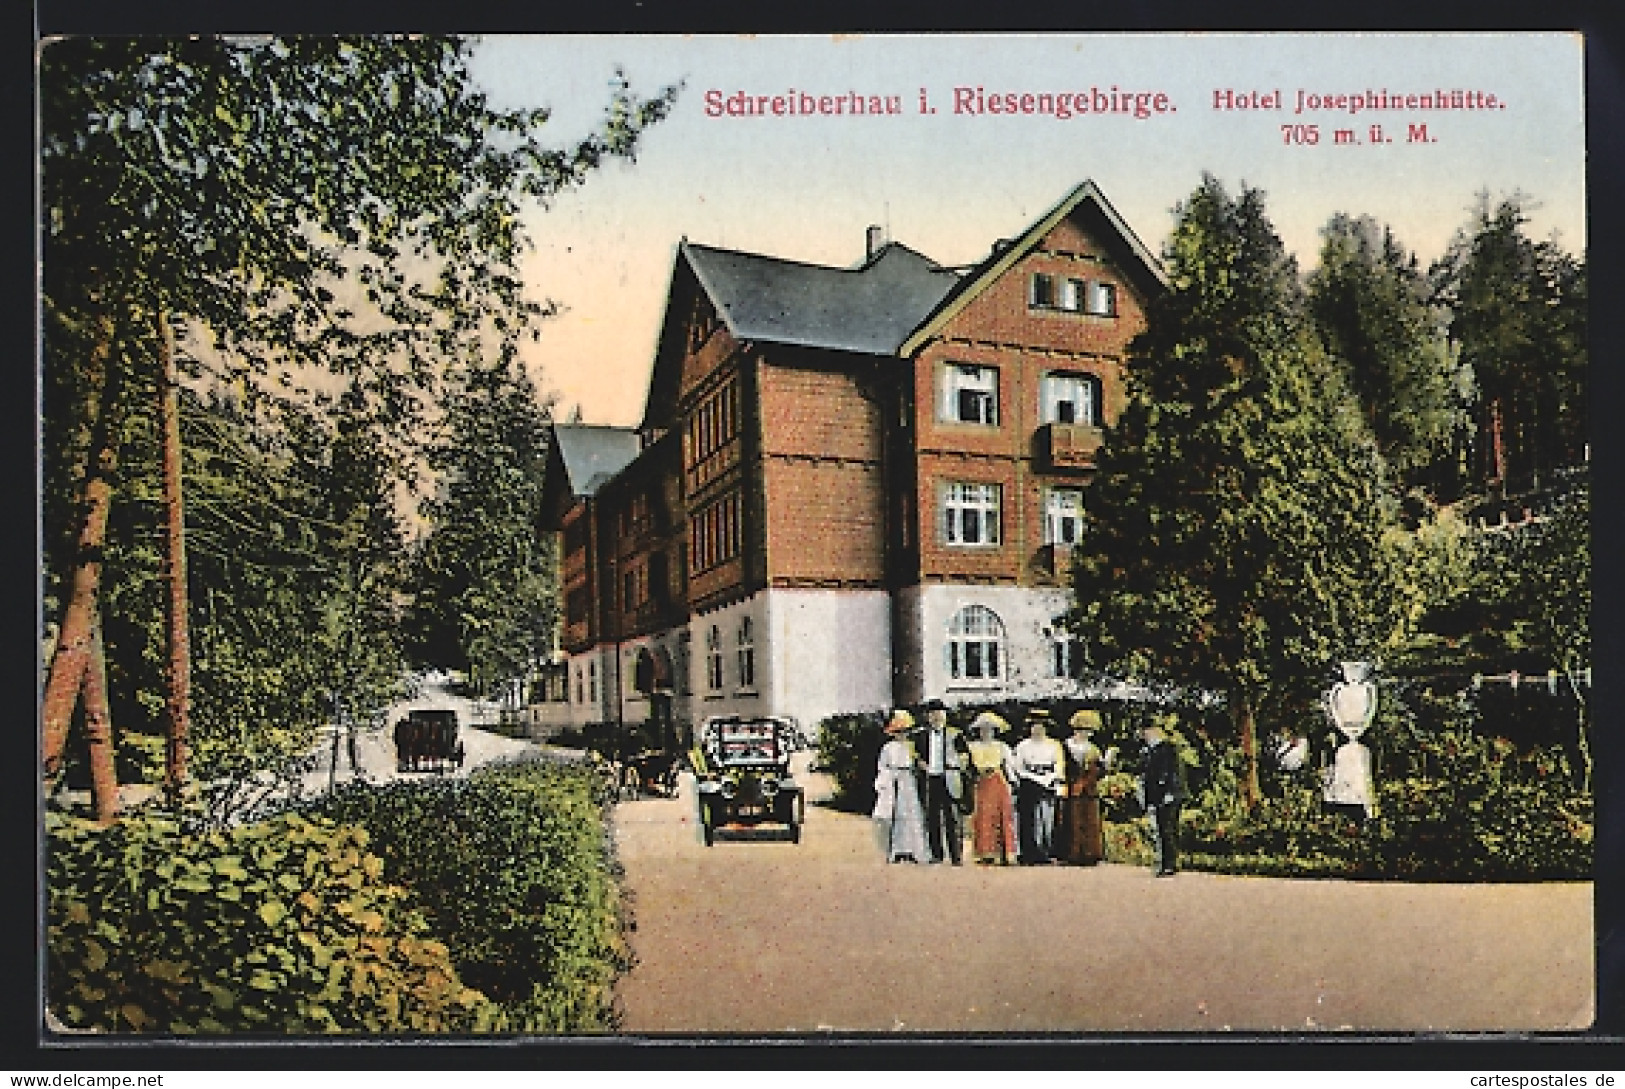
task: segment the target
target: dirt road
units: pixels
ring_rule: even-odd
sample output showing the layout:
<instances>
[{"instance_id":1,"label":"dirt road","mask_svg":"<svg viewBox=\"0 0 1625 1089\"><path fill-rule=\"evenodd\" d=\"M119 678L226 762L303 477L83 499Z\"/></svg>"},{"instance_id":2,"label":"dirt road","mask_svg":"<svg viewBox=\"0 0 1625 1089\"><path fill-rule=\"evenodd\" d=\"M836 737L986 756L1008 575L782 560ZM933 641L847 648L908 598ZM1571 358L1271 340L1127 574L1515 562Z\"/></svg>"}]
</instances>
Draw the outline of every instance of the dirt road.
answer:
<instances>
[{"instance_id":1,"label":"dirt road","mask_svg":"<svg viewBox=\"0 0 1625 1089\"><path fill-rule=\"evenodd\" d=\"M770 1033L790 1031L1017 1032L1363 1029L1408 1031L1577 1029L1593 1019L1592 890L1590 884L1442 885L1244 878L1191 873L1160 881L1138 867L1004 868L882 865L867 819L810 805L803 842L721 842L708 850L700 841L690 800L627 802L616 809L616 838L635 900L637 965L620 990L628 1033Z\"/></svg>"}]
</instances>

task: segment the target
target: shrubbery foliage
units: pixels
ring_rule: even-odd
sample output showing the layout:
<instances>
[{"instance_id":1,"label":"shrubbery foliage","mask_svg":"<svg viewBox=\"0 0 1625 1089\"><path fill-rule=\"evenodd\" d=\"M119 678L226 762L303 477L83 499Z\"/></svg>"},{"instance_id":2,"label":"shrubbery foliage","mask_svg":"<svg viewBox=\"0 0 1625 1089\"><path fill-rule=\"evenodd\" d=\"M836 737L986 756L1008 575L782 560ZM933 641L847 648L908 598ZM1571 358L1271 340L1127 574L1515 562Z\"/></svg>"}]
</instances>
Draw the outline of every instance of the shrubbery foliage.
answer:
<instances>
[{"instance_id":1,"label":"shrubbery foliage","mask_svg":"<svg viewBox=\"0 0 1625 1089\"><path fill-rule=\"evenodd\" d=\"M602 1030L613 1023L612 988L616 977L629 966L614 862L609 854L595 778L584 769L544 764L516 764L480 770L466 780L352 786L315 803L324 815L368 829L371 848L383 859L386 878L411 888L464 980L490 997L501 1008L494 1027L507 1031L562 1032Z\"/></svg>"},{"instance_id":2,"label":"shrubbery foliage","mask_svg":"<svg viewBox=\"0 0 1625 1089\"><path fill-rule=\"evenodd\" d=\"M107 829L53 814L49 821L48 1003L66 1027L115 1032L216 1033L300 1033L583 1032L613 1026L613 981L630 965L614 865L607 846L596 782L583 768L512 764L479 772L469 779L354 787L323 798L308 809L225 831L193 832L168 815L134 815Z\"/></svg>"},{"instance_id":3,"label":"shrubbery foliage","mask_svg":"<svg viewBox=\"0 0 1625 1089\"><path fill-rule=\"evenodd\" d=\"M190 834L175 820L159 815L132 816L109 828L53 815L48 820L48 1002L66 1027L114 1032L223 1033L439 1032L477 1029L489 1025L497 1012L480 993L462 985L444 942L438 941L404 889L383 880L384 865L362 830L292 814L227 832Z\"/></svg>"},{"instance_id":4,"label":"shrubbery foliage","mask_svg":"<svg viewBox=\"0 0 1625 1089\"><path fill-rule=\"evenodd\" d=\"M1443 701L1416 693L1423 715L1392 699L1382 703L1375 728L1362 739L1376 753L1377 809L1361 830L1328 812L1321 800L1317 761L1292 773L1270 763L1262 775L1263 797L1251 813L1242 803L1239 783L1245 766L1239 749L1207 733L1201 718L1191 714L1171 738L1185 763L1191 795L1182 814L1184 864L1191 868L1241 874L1423 880L1588 879L1592 871L1593 803L1562 746L1522 745L1476 733L1480 713L1471 698ZM1148 864L1150 848L1136 794L1139 752L1132 728L1142 708L1108 708L1096 743L1120 748L1120 760L1099 784L1108 860L1134 864ZM878 750L885 740L878 715L840 715L820 724L820 761L836 780L838 804L867 813ZM1016 727L1004 739L1012 744L1025 734L1023 708L1003 703L995 709ZM1062 734L1070 703L1048 707ZM954 709L952 720L967 723L977 707Z\"/></svg>"},{"instance_id":5,"label":"shrubbery foliage","mask_svg":"<svg viewBox=\"0 0 1625 1089\"><path fill-rule=\"evenodd\" d=\"M835 783L835 803L842 808L868 813L874 805L874 780L877 772L879 751L887 740L883 729L886 717L882 712L838 714L823 720L818 727L817 764L832 777Z\"/></svg>"}]
</instances>

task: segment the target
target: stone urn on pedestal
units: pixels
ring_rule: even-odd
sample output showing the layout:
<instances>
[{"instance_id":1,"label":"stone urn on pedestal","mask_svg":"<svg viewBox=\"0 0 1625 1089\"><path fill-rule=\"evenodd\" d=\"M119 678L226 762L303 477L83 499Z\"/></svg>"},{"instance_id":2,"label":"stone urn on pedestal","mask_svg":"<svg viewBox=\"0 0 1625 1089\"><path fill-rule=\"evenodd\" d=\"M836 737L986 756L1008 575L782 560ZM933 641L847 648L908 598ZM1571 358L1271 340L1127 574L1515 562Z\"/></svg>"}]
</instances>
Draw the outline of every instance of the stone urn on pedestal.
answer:
<instances>
[{"instance_id":1,"label":"stone urn on pedestal","mask_svg":"<svg viewBox=\"0 0 1625 1089\"><path fill-rule=\"evenodd\" d=\"M1342 680L1334 684L1323 697L1327 717L1344 740L1336 749L1331 765L1326 769L1323 796L1328 807L1360 821L1372 814L1374 803L1370 750L1359 740L1372 723L1377 708L1377 687L1371 679L1372 665L1367 662L1342 662Z\"/></svg>"}]
</instances>

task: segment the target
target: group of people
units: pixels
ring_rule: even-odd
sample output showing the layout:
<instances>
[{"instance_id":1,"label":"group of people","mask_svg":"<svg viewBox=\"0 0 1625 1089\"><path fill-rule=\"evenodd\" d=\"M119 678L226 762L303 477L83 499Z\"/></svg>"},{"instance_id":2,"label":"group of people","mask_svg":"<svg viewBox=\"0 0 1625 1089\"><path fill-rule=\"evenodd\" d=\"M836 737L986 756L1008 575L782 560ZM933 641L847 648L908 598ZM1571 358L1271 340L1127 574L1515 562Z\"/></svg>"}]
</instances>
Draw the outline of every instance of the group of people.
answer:
<instances>
[{"instance_id":1,"label":"group of people","mask_svg":"<svg viewBox=\"0 0 1625 1089\"><path fill-rule=\"evenodd\" d=\"M1051 738L1051 715L1040 708L1027 713L1028 736L1012 749L999 735L1009 731L1009 724L994 712L980 712L970 724L971 739L949 724L946 706L935 701L925 706L923 726L906 710L895 710L885 728L888 738L878 755L874 815L887 861L963 864L963 817L971 817L971 852L978 865L1094 865L1105 857L1098 783L1116 762L1116 749L1101 750L1093 740L1103 723L1097 710L1079 710L1069 719L1070 737ZM1178 759L1159 722L1143 728L1146 756L1140 787L1152 834L1159 877L1177 870L1176 830L1183 791Z\"/></svg>"}]
</instances>

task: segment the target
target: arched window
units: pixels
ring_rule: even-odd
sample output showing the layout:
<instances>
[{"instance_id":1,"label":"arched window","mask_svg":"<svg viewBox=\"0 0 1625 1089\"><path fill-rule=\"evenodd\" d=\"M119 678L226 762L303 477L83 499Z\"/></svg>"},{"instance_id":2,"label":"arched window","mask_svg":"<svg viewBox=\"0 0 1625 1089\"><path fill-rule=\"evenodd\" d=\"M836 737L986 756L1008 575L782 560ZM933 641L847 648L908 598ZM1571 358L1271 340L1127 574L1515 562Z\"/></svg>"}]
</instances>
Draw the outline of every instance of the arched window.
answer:
<instances>
[{"instance_id":1,"label":"arched window","mask_svg":"<svg viewBox=\"0 0 1625 1089\"><path fill-rule=\"evenodd\" d=\"M720 691L723 686L723 664L722 641L719 627L713 624L709 629L707 636L708 686L711 691Z\"/></svg>"},{"instance_id":2,"label":"arched window","mask_svg":"<svg viewBox=\"0 0 1625 1089\"><path fill-rule=\"evenodd\" d=\"M971 605L960 609L951 619L948 626L946 651L949 678L954 681L995 682L1003 677L1005 628L996 613L982 605Z\"/></svg>"},{"instance_id":3,"label":"arched window","mask_svg":"<svg viewBox=\"0 0 1625 1089\"><path fill-rule=\"evenodd\" d=\"M741 621L737 634L737 653L739 676L739 687L746 689L754 688L754 642L753 623L751 617L745 617Z\"/></svg>"}]
</instances>

